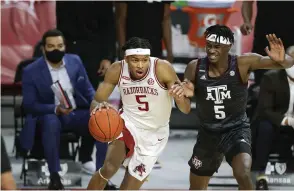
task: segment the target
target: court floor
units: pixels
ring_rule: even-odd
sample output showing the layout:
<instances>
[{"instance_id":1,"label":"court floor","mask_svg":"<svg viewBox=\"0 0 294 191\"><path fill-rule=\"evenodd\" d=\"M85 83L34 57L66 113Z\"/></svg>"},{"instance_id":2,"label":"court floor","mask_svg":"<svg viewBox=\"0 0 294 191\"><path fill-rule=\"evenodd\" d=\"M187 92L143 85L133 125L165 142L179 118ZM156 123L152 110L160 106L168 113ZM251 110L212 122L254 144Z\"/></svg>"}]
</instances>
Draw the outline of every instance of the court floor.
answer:
<instances>
[{"instance_id":1,"label":"court floor","mask_svg":"<svg viewBox=\"0 0 294 191\"><path fill-rule=\"evenodd\" d=\"M164 151L159 160L162 165L162 169L154 169L150 176L149 181L143 185L142 189L176 189L187 190L189 187L189 167L187 163L191 155L194 144L196 140L197 131L181 131L177 130L175 131L171 131L171 135L168 144ZM237 190L237 186L236 182L232 177L232 171L230 166L224 161L220 168L218 173L216 173L212 179L211 178L209 189L218 190ZM19 177L21 172L21 159L16 160L12 155L13 137L13 131L10 129L3 129L2 132L11 159L13 171L13 174L17 182L19 188L23 188L22 181ZM121 168L115 176L110 180L115 184L119 185L122 180L124 173L124 169ZM82 188L85 188L90 180L90 176L86 174L83 174L82 181ZM288 189L284 187L285 188L273 188L276 189ZM95 150L92 156L95 156ZM288 188L292 190L294 188Z\"/></svg>"}]
</instances>

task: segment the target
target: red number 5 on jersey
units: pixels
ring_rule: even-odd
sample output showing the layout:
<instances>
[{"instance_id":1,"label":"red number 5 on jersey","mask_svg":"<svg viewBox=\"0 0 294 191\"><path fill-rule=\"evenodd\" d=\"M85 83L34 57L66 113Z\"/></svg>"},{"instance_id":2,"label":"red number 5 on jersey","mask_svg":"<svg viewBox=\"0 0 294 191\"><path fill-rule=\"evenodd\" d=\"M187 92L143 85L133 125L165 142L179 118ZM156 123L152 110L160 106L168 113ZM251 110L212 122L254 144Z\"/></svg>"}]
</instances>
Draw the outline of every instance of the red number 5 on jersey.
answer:
<instances>
[{"instance_id":1,"label":"red number 5 on jersey","mask_svg":"<svg viewBox=\"0 0 294 191\"><path fill-rule=\"evenodd\" d=\"M143 106L141 106L137 108L141 111L149 111L149 106L148 102L144 101L142 101L142 98L146 98L146 95L135 95L136 99L137 102Z\"/></svg>"}]
</instances>

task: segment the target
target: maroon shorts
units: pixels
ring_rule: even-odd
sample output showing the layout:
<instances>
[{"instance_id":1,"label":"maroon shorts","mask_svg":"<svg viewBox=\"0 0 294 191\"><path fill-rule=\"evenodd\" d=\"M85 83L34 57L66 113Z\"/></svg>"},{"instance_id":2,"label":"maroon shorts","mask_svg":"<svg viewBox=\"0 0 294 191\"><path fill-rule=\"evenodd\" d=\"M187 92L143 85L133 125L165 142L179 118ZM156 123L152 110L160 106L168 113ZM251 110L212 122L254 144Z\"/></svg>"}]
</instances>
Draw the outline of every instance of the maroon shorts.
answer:
<instances>
[{"instance_id":1,"label":"maroon shorts","mask_svg":"<svg viewBox=\"0 0 294 191\"><path fill-rule=\"evenodd\" d=\"M119 140L124 141L125 144L127 149L126 158L127 158L133 155L134 151L135 143L132 135L126 127L124 125L122 132L123 136L118 139Z\"/></svg>"}]
</instances>

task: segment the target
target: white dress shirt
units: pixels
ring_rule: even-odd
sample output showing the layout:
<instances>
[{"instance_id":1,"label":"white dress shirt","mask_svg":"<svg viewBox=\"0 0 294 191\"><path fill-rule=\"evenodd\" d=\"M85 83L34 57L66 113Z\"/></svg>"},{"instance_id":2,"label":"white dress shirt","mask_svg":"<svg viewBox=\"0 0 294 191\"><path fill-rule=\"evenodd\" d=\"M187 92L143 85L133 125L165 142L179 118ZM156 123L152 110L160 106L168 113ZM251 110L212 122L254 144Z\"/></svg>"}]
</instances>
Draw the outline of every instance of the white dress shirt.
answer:
<instances>
[{"instance_id":1,"label":"white dress shirt","mask_svg":"<svg viewBox=\"0 0 294 191\"><path fill-rule=\"evenodd\" d=\"M294 112L293 114L294 100L294 83L291 79L287 77L289 85L290 93L290 97L288 109L286 113L284 114L285 116L283 120L282 121L281 125L285 125L285 120L286 122L287 117L293 117L294 115L293 116Z\"/></svg>"},{"instance_id":2,"label":"white dress shirt","mask_svg":"<svg viewBox=\"0 0 294 191\"><path fill-rule=\"evenodd\" d=\"M47 63L52 79L53 83L57 81L59 81L59 82L66 93L67 93L68 97L70 100L74 110L75 108L76 110L76 104L74 98L73 99L74 90L71 83L69 76L65 67L66 62L65 64L64 59L62 65L58 68L54 68L48 63ZM55 96L55 104L57 107L60 103L59 99Z\"/></svg>"}]
</instances>

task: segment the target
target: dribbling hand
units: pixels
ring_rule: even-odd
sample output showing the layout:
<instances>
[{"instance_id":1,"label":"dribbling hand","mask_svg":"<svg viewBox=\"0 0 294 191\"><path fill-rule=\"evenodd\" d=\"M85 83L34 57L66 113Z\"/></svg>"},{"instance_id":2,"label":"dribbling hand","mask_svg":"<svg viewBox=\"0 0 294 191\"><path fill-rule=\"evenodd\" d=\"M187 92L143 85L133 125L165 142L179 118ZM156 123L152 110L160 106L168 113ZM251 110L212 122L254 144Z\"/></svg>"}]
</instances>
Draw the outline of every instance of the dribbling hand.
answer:
<instances>
[{"instance_id":1,"label":"dribbling hand","mask_svg":"<svg viewBox=\"0 0 294 191\"><path fill-rule=\"evenodd\" d=\"M116 108L107 102L104 101L104 102L97 103L99 104L92 110L90 115L91 115L95 114L97 110L100 111L103 109L101 108L112 109L116 110Z\"/></svg>"}]
</instances>

